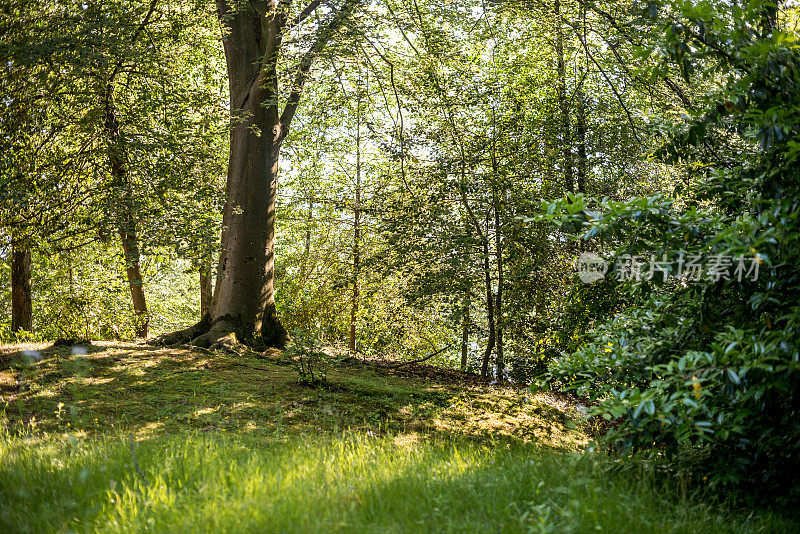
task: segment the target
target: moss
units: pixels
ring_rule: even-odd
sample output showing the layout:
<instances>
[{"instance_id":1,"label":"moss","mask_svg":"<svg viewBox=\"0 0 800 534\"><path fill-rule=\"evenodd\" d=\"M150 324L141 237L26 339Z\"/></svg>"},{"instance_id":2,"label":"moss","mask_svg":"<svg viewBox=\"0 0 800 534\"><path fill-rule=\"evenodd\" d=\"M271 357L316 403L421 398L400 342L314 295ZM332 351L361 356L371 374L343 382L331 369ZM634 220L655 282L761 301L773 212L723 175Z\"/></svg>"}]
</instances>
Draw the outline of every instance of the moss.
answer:
<instances>
[{"instance_id":1,"label":"moss","mask_svg":"<svg viewBox=\"0 0 800 534\"><path fill-rule=\"evenodd\" d=\"M398 434L421 431L436 434L457 434L482 439L493 434L521 442L542 441L553 447L575 448L587 440L581 431L568 428L565 423L574 415L553 407L523 391L474 385L468 387L435 380L385 374L368 366L340 366L333 358L328 363L327 385L313 389L300 386L297 374L280 353L233 355L227 353L104 342L98 342L85 354L72 354L69 347L42 348L39 362L26 362L20 352L6 346L0 370L0 386L9 427L32 425L47 432L78 431L92 434L114 429L145 436L194 430L241 432L254 435L291 434L349 429Z\"/></svg>"}]
</instances>

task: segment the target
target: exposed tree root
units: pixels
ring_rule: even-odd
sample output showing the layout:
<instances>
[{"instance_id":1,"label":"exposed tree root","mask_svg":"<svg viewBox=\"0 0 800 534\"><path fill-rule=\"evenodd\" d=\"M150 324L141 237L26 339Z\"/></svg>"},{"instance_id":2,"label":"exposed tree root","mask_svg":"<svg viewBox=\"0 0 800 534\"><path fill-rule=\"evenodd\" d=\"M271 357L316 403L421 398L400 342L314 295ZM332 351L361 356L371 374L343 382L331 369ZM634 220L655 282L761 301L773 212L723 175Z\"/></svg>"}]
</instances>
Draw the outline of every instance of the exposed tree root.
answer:
<instances>
[{"instance_id":1,"label":"exposed tree root","mask_svg":"<svg viewBox=\"0 0 800 534\"><path fill-rule=\"evenodd\" d=\"M164 334L151 339L147 340L147 344L157 346L171 346L185 344L189 342L198 336L209 330L210 324L210 319L206 316L201 321L190 327L173 332Z\"/></svg>"},{"instance_id":2,"label":"exposed tree root","mask_svg":"<svg viewBox=\"0 0 800 534\"><path fill-rule=\"evenodd\" d=\"M239 329L235 327L235 322L226 317L222 317L213 322L205 318L195 325L185 329L162 335L148 341L151 345L175 347L183 345L205 349L213 351L219 350L236 353L241 353L244 348L239 340L243 338Z\"/></svg>"},{"instance_id":3,"label":"exposed tree root","mask_svg":"<svg viewBox=\"0 0 800 534\"><path fill-rule=\"evenodd\" d=\"M190 341L188 345L204 348L211 350L222 350L232 352L239 352L238 347L240 344L238 340L235 327L226 320L215 322L207 332L197 336Z\"/></svg>"},{"instance_id":4,"label":"exposed tree root","mask_svg":"<svg viewBox=\"0 0 800 534\"><path fill-rule=\"evenodd\" d=\"M212 320L207 316L193 326L180 330L162 335L147 341L150 345L174 347L184 345L212 350L223 350L228 352L241 353L247 350L245 346L258 351L268 348L283 348L290 339L287 332L278 319L273 309L271 313L265 314L266 323L262 325L260 337L256 332L248 332L246 328L242 328L236 318L228 315Z\"/></svg>"}]
</instances>

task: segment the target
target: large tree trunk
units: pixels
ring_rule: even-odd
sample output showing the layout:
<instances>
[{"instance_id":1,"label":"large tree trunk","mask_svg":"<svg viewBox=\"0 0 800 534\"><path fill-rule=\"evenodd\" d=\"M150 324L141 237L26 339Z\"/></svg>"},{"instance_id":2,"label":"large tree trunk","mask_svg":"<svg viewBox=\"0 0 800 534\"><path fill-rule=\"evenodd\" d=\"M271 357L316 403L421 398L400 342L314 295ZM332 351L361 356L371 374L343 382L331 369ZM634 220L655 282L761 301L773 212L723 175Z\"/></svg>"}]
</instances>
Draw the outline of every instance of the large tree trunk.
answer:
<instances>
[{"instance_id":1,"label":"large tree trunk","mask_svg":"<svg viewBox=\"0 0 800 534\"><path fill-rule=\"evenodd\" d=\"M231 121L229 163L226 190L226 203L223 214L222 248L219 259L210 319L185 330L160 337L154 342L168 344L187 341L199 346L225 345L239 341L254 342L259 331L264 345L281 348L288 340L288 334L278 318L274 290L274 260L275 216L279 154L298 106L311 65L332 35L350 14L359 0L346 0L340 8L332 8L323 22L318 25L312 45L300 59L285 107L279 113L278 68L282 39L287 26L299 24L317 9L319 2L311 2L293 21L288 21L288 3L276 0L251 0L247 3L217 0L219 20L223 28L223 41L229 82Z\"/></svg>"},{"instance_id":2,"label":"large tree trunk","mask_svg":"<svg viewBox=\"0 0 800 534\"><path fill-rule=\"evenodd\" d=\"M272 103L277 96L275 72L279 34L272 28L262 29L262 18L256 10L243 4L237 11L222 0L218 3L220 19L228 31L223 41L227 64L232 115L226 197L223 219L222 249L220 256L209 331L192 342L201 346L208 346L232 334L240 341L250 341L260 329L267 345L282 347L286 340L286 332L278 319L274 299L274 256L275 210L279 151L283 140L276 104ZM264 22L265 26L275 26L275 15L270 22Z\"/></svg>"},{"instance_id":3,"label":"large tree trunk","mask_svg":"<svg viewBox=\"0 0 800 534\"><path fill-rule=\"evenodd\" d=\"M13 333L21 330L32 331L32 296L31 285L32 273L30 248L24 240L12 240L11 276L12 298L12 317L11 328Z\"/></svg>"},{"instance_id":4,"label":"large tree trunk","mask_svg":"<svg viewBox=\"0 0 800 534\"><path fill-rule=\"evenodd\" d=\"M231 95L245 94L243 105L237 109L237 115L232 122L228 178L226 187L227 199L223 216L222 252L220 256L209 340L213 341L216 334L236 333L240 341L249 339L261 329L266 345L282 347L286 340L286 333L277 316L274 297L274 253L276 182L281 139L274 132L280 129L274 111L262 104L267 101L268 91L250 84L246 75L237 74L237 70L247 70L258 62L260 54L254 53L241 69L237 69L238 62L228 53ZM233 39L237 32L232 32L228 40ZM251 24L259 24L256 18Z\"/></svg>"}]
</instances>

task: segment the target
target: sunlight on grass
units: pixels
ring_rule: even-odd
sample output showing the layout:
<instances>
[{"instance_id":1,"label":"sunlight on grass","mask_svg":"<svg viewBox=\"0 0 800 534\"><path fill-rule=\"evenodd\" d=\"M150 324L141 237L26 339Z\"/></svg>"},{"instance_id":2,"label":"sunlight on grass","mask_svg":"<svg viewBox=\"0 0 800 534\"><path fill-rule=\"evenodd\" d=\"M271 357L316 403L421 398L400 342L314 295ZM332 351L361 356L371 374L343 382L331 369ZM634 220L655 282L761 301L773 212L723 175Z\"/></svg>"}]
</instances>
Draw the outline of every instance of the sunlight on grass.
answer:
<instances>
[{"instance_id":1,"label":"sunlight on grass","mask_svg":"<svg viewBox=\"0 0 800 534\"><path fill-rule=\"evenodd\" d=\"M1 366L13 382L0 390L0 532L98 531L103 532L315 532L335 531L382 532L521 532L665 532L792 531L792 526L763 513L735 513L638 470L625 475L609 473L610 457L575 453L588 441L587 430L571 406L521 390L478 385L463 387L424 379L385 375L361 366L328 368L328 384L317 388L301 387L292 368L279 360L215 355L132 346L97 346L87 356L43 348L43 360L28 364L12 354ZM135 438L135 464L129 444Z\"/></svg>"},{"instance_id":2,"label":"sunlight on grass","mask_svg":"<svg viewBox=\"0 0 800 534\"><path fill-rule=\"evenodd\" d=\"M136 457L147 483L136 473L127 438L109 436L85 439L70 435L39 438L2 436L0 448L0 532L87 530L106 532L274 532L357 531L413 532L418 531L475 532L480 530L518 532L669 532L788 531L790 526L770 517L725 514L691 495L681 498L674 488L657 484L647 476L608 475L601 458L506 444L484 445L470 441L398 436L381 438L352 433L327 437L297 437L282 441L193 432L180 436L164 436L136 443Z\"/></svg>"}]
</instances>

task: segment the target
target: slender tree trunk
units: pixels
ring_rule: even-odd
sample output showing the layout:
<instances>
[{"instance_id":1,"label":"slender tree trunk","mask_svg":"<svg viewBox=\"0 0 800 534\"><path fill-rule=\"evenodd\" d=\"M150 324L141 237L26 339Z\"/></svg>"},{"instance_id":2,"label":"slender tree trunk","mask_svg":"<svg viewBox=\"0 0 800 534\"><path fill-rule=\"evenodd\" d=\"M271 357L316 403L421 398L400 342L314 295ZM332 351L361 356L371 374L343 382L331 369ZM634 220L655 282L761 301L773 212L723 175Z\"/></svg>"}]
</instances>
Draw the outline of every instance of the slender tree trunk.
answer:
<instances>
[{"instance_id":1,"label":"slender tree trunk","mask_svg":"<svg viewBox=\"0 0 800 534\"><path fill-rule=\"evenodd\" d=\"M199 270L200 296L201 312L201 320L210 320L211 310L213 285L212 282L212 269L210 259L204 258L201 266Z\"/></svg>"},{"instance_id":2,"label":"slender tree trunk","mask_svg":"<svg viewBox=\"0 0 800 534\"><path fill-rule=\"evenodd\" d=\"M586 149L586 101L584 93L580 90L577 96L578 102L576 131L577 129L578 155L577 179L578 185L578 193L586 193L586 182L588 163Z\"/></svg>"},{"instance_id":3,"label":"slender tree trunk","mask_svg":"<svg viewBox=\"0 0 800 534\"><path fill-rule=\"evenodd\" d=\"M492 206L494 214L494 235L498 285L497 287L495 312L496 320L496 358L497 376L499 381L504 380L504 352L503 323L503 305L502 300L504 279L502 249L502 232L500 216L502 197L498 191L497 183L500 179L500 172L496 146L497 129L494 110L492 110L492 124L491 154L492 176L495 183L492 186Z\"/></svg>"},{"instance_id":4,"label":"slender tree trunk","mask_svg":"<svg viewBox=\"0 0 800 534\"><path fill-rule=\"evenodd\" d=\"M353 248L353 286L349 338L349 349L351 353L355 353L356 347L357 316L359 305L360 238L361 194L361 155L360 148L361 102L361 87L358 88L357 111L356 155L356 173L355 196L354 219Z\"/></svg>"},{"instance_id":5,"label":"slender tree trunk","mask_svg":"<svg viewBox=\"0 0 800 534\"><path fill-rule=\"evenodd\" d=\"M504 364L503 311L503 304L502 300L504 287L504 276L502 252L502 232L500 222L500 198L496 191L493 191L494 201L495 233L495 249L497 266L498 280L495 311L496 321L496 361L498 380L503 380Z\"/></svg>"},{"instance_id":6,"label":"slender tree trunk","mask_svg":"<svg viewBox=\"0 0 800 534\"><path fill-rule=\"evenodd\" d=\"M464 289L463 305L462 328L461 360L460 365L461 371L466 371L468 365L469 347L470 312L471 304L471 293L470 280L467 274L466 285ZM469 266L471 262L470 248L467 248L465 265ZM465 236L468 236L470 232L469 222L465 220ZM465 269L464 272L469 274L469 270Z\"/></svg>"},{"instance_id":7,"label":"slender tree trunk","mask_svg":"<svg viewBox=\"0 0 800 534\"><path fill-rule=\"evenodd\" d=\"M21 330L32 331L32 280L31 252L26 240L12 240L11 276L12 298L12 314L11 329L13 333Z\"/></svg>"},{"instance_id":8,"label":"slender tree trunk","mask_svg":"<svg viewBox=\"0 0 800 534\"><path fill-rule=\"evenodd\" d=\"M487 210L485 221L486 233L484 233L478 220L469 203L467 195L466 168L465 152L459 143L461 155L461 163L460 167L461 181L460 193L462 204L465 210L468 224L471 224L479 238L482 245L483 267L486 296L487 325L489 332L486 348L484 352L481 364L481 375L487 378L489 362L495 343L494 295L492 291L489 248L489 214ZM454 136L455 140L459 142L458 138Z\"/></svg>"},{"instance_id":9,"label":"slender tree trunk","mask_svg":"<svg viewBox=\"0 0 800 534\"><path fill-rule=\"evenodd\" d=\"M127 166L127 151L116 113L112 81L106 86L104 103L105 107L104 127L108 142L108 158L115 191L118 196L117 213L118 230L121 241L126 268L126 272L136 321L135 330L137 337L147 338L149 320L140 265L140 252L137 233L137 225L135 207Z\"/></svg>"},{"instance_id":10,"label":"slender tree trunk","mask_svg":"<svg viewBox=\"0 0 800 534\"><path fill-rule=\"evenodd\" d=\"M461 356L460 368L462 371L466 371L468 363L469 328L470 326L470 292L468 287L464 293L462 327L462 333Z\"/></svg>"},{"instance_id":11,"label":"slender tree trunk","mask_svg":"<svg viewBox=\"0 0 800 534\"><path fill-rule=\"evenodd\" d=\"M136 337L146 338L148 334L149 319L140 266L140 257L135 222L130 211L123 213L124 219L123 225L120 229L120 234L126 265L126 272L132 299L133 308L136 318Z\"/></svg>"},{"instance_id":12,"label":"slender tree trunk","mask_svg":"<svg viewBox=\"0 0 800 534\"><path fill-rule=\"evenodd\" d=\"M309 200L306 219L306 227L304 248L302 269L301 270L304 280L309 271L308 263L310 258L310 254L312 237L312 230L314 203L313 198Z\"/></svg>"},{"instance_id":13,"label":"slender tree trunk","mask_svg":"<svg viewBox=\"0 0 800 534\"><path fill-rule=\"evenodd\" d=\"M101 88L103 109L103 127L108 141L107 154L113 183L114 193L118 196L117 211L117 226L121 241L136 322L136 337L147 337L149 320L140 266L140 252L137 234L137 221L132 189L128 173L128 156L125 142L116 113L114 94L115 80L122 68L123 64L121 59L111 71L105 86ZM150 21L159 0L151 0L147 13L131 37L129 46L133 46Z\"/></svg>"},{"instance_id":14,"label":"slender tree trunk","mask_svg":"<svg viewBox=\"0 0 800 534\"><path fill-rule=\"evenodd\" d=\"M304 272L307 272L307 262L310 255L312 236L311 226L313 222L314 199L309 200L307 215L307 225L305 238L304 255Z\"/></svg>"},{"instance_id":15,"label":"slender tree trunk","mask_svg":"<svg viewBox=\"0 0 800 534\"><path fill-rule=\"evenodd\" d=\"M563 34L561 16L561 7L560 0L555 0L554 8L556 19L556 45L557 65L558 87L558 97L561 119L564 182L566 191L570 192L574 192L574 188L571 147L570 121L568 100L567 96L565 64L563 42Z\"/></svg>"},{"instance_id":16,"label":"slender tree trunk","mask_svg":"<svg viewBox=\"0 0 800 534\"><path fill-rule=\"evenodd\" d=\"M486 216L487 222L487 234L483 242L483 262L485 283L486 299L487 324L489 331L489 335L486 348L483 357L481 369L481 374L484 378L489 376L489 372L488 368L491 355L495 345L496 339L495 321L494 298L492 289L490 265L489 243L488 238L488 211Z\"/></svg>"},{"instance_id":17,"label":"slender tree trunk","mask_svg":"<svg viewBox=\"0 0 800 534\"><path fill-rule=\"evenodd\" d=\"M773 33L777 27L777 18L778 12L777 3L770 5L765 5L762 9L762 18L761 25L762 37L766 37Z\"/></svg>"},{"instance_id":18,"label":"slender tree trunk","mask_svg":"<svg viewBox=\"0 0 800 534\"><path fill-rule=\"evenodd\" d=\"M75 289L74 270L72 256L72 250L66 252L66 258L68 266L69 284L69 294L71 298L75 298Z\"/></svg>"}]
</instances>

